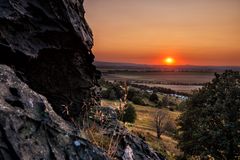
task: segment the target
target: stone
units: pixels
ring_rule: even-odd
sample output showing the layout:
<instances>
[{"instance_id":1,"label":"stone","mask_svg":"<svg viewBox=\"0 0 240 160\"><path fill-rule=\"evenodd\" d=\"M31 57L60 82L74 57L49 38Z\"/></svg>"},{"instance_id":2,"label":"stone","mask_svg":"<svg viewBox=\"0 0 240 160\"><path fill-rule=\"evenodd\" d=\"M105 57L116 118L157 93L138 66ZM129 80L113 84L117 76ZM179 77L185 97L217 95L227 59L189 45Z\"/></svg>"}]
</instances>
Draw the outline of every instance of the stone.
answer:
<instances>
[{"instance_id":1,"label":"stone","mask_svg":"<svg viewBox=\"0 0 240 160\"><path fill-rule=\"evenodd\" d=\"M0 64L6 64L12 67L20 78L34 90L45 96L52 105L53 109L62 117L67 120L74 118L83 117L89 108L99 102L99 97L96 91L97 80L101 74L92 63L94 60L94 56L91 50L93 43L93 37L92 32L87 23L84 16L83 0L61 0L57 1L41 0L1 0L0 5ZM13 103L19 103L15 101Z\"/></svg>"},{"instance_id":2,"label":"stone","mask_svg":"<svg viewBox=\"0 0 240 160\"><path fill-rule=\"evenodd\" d=\"M81 131L75 128L55 113L45 97L33 91L17 77L12 69L4 65L0 65L0 139L0 160L21 160L44 159L48 160L52 159L59 160L67 159L72 160L105 160L109 159L106 155L104 151L91 144L90 142L79 136ZM9 101L10 98L14 101L21 103L21 107Z\"/></svg>"}]
</instances>

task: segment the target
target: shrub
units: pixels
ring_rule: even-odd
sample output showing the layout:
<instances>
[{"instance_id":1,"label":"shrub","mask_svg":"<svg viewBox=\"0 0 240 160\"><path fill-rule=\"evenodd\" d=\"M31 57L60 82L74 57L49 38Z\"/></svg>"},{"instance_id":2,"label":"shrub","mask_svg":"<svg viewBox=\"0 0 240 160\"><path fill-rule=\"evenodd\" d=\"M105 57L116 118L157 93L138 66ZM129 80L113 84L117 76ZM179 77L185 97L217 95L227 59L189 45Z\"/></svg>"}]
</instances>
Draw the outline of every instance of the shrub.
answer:
<instances>
[{"instance_id":1,"label":"shrub","mask_svg":"<svg viewBox=\"0 0 240 160\"><path fill-rule=\"evenodd\" d=\"M134 97L133 97L132 101L134 104L141 105L146 105L146 104L143 98L141 97L136 96Z\"/></svg>"},{"instance_id":2,"label":"shrub","mask_svg":"<svg viewBox=\"0 0 240 160\"><path fill-rule=\"evenodd\" d=\"M186 109L186 101L182 101L181 103L176 106L176 110L181 111L185 111Z\"/></svg>"},{"instance_id":3,"label":"shrub","mask_svg":"<svg viewBox=\"0 0 240 160\"><path fill-rule=\"evenodd\" d=\"M113 100L119 99L118 98L116 94L116 91L113 89L108 92L109 94L108 99Z\"/></svg>"},{"instance_id":4,"label":"shrub","mask_svg":"<svg viewBox=\"0 0 240 160\"><path fill-rule=\"evenodd\" d=\"M124 91L118 83L106 83L108 84L104 86L108 89L102 91L101 94L102 98L113 100L119 99L123 97L125 93L124 92Z\"/></svg>"},{"instance_id":5,"label":"shrub","mask_svg":"<svg viewBox=\"0 0 240 160\"><path fill-rule=\"evenodd\" d=\"M152 93L150 97L149 96L149 100L155 103L157 103L159 100L158 95L156 93Z\"/></svg>"},{"instance_id":6,"label":"shrub","mask_svg":"<svg viewBox=\"0 0 240 160\"><path fill-rule=\"evenodd\" d=\"M133 105L131 104L126 104L125 108L124 106L124 111L122 115L118 110L118 116L119 120L123 121L125 124L125 122L134 123L137 117L136 111Z\"/></svg>"},{"instance_id":7,"label":"shrub","mask_svg":"<svg viewBox=\"0 0 240 160\"><path fill-rule=\"evenodd\" d=\"M161 100L159 100L156 105L155 107L160 108L164 107L163 106L163 104Z\"/></svg>"},{"instance_id":8,"label":"shrub","mask_svg":"<svg viewBox=\"0 0 240 160\"><path fill-rule=\"evenodd\" d=\"M204 157L209 156L213 157L216 159L227 159L232 160L240 158L239 146L240 138L240 120L239 122L240 114L240 76L239 72L227 71L220 75L215 73L215 77L211 82L206 84L203 88L193 94L193 96L188 100L187 105L186 111L181 115L180 120L180 131L179 129L180 137L180 147L184 152L185 156L199 156L203 159Z\"/></svg>"},{"instance_id":9,"label":"shrub","mask_svg":"<svg viewBox=\"0 0 240 160\"><path fill-rule=\"evenodd\" d=\"M162 106L166 106L165 107L169 105L169 100L168 96L164 96L162 99Z\"/></svg>"}]
</instances>

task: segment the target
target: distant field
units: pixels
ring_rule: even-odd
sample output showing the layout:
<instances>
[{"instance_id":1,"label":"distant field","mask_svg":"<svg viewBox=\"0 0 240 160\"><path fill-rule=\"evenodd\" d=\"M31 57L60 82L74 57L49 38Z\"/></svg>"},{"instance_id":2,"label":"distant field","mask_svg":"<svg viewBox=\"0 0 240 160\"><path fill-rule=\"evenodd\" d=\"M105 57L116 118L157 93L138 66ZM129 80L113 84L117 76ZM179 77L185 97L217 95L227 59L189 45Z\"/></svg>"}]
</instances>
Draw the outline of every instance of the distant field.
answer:
<instances>
[{"instance_id":1,"label":"distant field","mask_svg":"<svg viewBox=\"0 0 240 160\"><path fill-rule=\"evenodd\" d=\"M159 87L168 88L174 90L178 92L191 93L192 93L193 90L196 90L202 87L201 85L172 85L162 84L146 83L135 83L133 84L144 85L151 87Z\"/></svg>"},{"instance_id":2,"label":"distant field","mask_svg":"<svg viewBox=\"0 0 240 160\"><path fill-rule=\"evenodd\" d=\"M107 80L113 81L114 80L124 81L128 80L137 81L156 82L166 84L182 84L180 83L187 84L200 84L208 82L214 77L214 73L210 72L140 72L142 71L129 72L125 71L127 72L111 73L103 73L103 77Z\"/></svg>"}]
</instances>

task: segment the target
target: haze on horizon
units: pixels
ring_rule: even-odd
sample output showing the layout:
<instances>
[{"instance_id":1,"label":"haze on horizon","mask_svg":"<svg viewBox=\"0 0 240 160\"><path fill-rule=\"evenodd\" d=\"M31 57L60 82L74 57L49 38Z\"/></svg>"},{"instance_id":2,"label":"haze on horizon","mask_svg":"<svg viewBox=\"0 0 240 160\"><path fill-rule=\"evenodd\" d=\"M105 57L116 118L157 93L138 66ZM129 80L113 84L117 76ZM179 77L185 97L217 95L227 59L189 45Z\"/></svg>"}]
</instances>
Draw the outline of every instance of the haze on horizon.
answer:
<instances>
[{"instance_id":1,"label":"haze on horizon","mask_svg":"<svg viewBox=\"0 0 240 160\"><path fill-rule=\"evenodd\" d=\"M89 24L93 31L95 44L93 50L97 61L121 62L151 64L163 64L165 57L173 57L176 61L175 65L186 65L184 64L199 65L240 66L240 0L203 0L199 1L187 0L133 0L129 1L125 0L85 0L85 4L86 16Z\"/></svg>"}]
</instances>

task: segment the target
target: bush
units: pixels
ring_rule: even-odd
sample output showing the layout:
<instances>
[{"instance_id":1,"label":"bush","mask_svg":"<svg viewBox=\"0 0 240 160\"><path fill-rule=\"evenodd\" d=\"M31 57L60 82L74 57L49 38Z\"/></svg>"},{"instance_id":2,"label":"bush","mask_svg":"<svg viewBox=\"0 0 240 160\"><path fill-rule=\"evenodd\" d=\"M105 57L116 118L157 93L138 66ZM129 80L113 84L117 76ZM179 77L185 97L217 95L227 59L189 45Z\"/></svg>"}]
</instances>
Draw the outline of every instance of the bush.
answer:
<instances>
[{"instance_id":1,"label":"bush","mask_svg":"<svg viewBox=\"0 0 240 160\"><path fill-rule=\"evenodd\" d=\"M118 98L116 94L116 91L113 89L112 89L107 93L109 93L108 98L108 99L113 100L119 99Z\"/></svg>"},{"instance_id":2,"label":"bush","mask_svg":"<svg viewBox=\"0 0 240 160\"><path fill-rule=\"evenodd\" d=\"M141 105L146 105L146 104L143 98L141 97L136 96L134 97L133 97L132 101L134 104Z\"/></svg>"},{"instance_id":3,"label":"bush","mask_svg":"<svg viewBox=\"0 0 240 160\"><path fill-rule=\"evenodd\" d=\"M162 101L159 100L156 105L155 107L160 108L164 107L163 106Z\"/></svg>"},{"instance_id":4,"label":"bush","mask_svg":"<svg viewBox=\"0 0 240 160\"><path fill-rule=\"evenodd\" d=\"M187 107L186 106L186 101L182 101L181 103L176 106L176 110L181 111L185 111Z\"/></svg>"},{"instance_id":5,"label":"bush","mask_svg":"<svg viewBox=\"0 0 240 160\"><path fill-rule=\"evenodd\" d=\"M155 103L157 103L159 100L158 95L156 93L152 93L150 97L149 96L149 100Z\"/></svg>"},{"instance_id":6,"label":"bush","mask_svg":"<svg viewBox=\"0 0 240 160\"><path fill-rule=\"evenodd\" d=\"M133 105L132 104L128 104L123 108L125 108L123 114L121 114L118 110L118 113L119 117L118 115L119 120L123 121L125 124L125 122L134 123L137 117L136 111Z\"/></svg>"},{"instance_id":7,"label":"bush","mask_svg":"<svg viewBox=\"0 0 240 160\"><path fill-rule=\"evenodd\" d=\"M118 83L110 83L104 87L107 87L107 89L102 91L101 94L102 98L113 100L119 99L123 97L124 95L125 94L123 89L122 89Z\"/></svg>"},{"instance_id":8,"label":"bush","mask_svg":"<svg viewBox=\"0 0 240 160\"><path fill-rule=\"evenodd\" d=\"M168 96L164 96L162 99L162 106L166 106L165 107L169 105L169 100Z\"/></svg>"},{"instance_id":9,"label":"bush","mask_svg":"<svg viewBox=\"0 0 240 160\"><path fill-rule=\"evenodd\" d=\"M240 120L239 122L240 114L240 76L239 72L227 71L221 75L216 74L212 82L208 83L201 89L193 94L191 98L188 100L187 105L186 111L181 115L180 120L180 131L179 129L180 137L180 147L186 156L190 155L199 156L203 159L207 156L215 157L213 159L227 159L232 160L240 158L239 146L240 138Z\"/></svg>"},{"instance_id":10,"label":"bush","mask_svg":"<svg viewBox=\"0 0 240 160\"><path fill-rule=\"evenodd\" d=\"M131 101L136 94L137 91L135 89L131 88L129 88L128 91L127 95L127 99Z\"/></svg>"}]
</instances>

